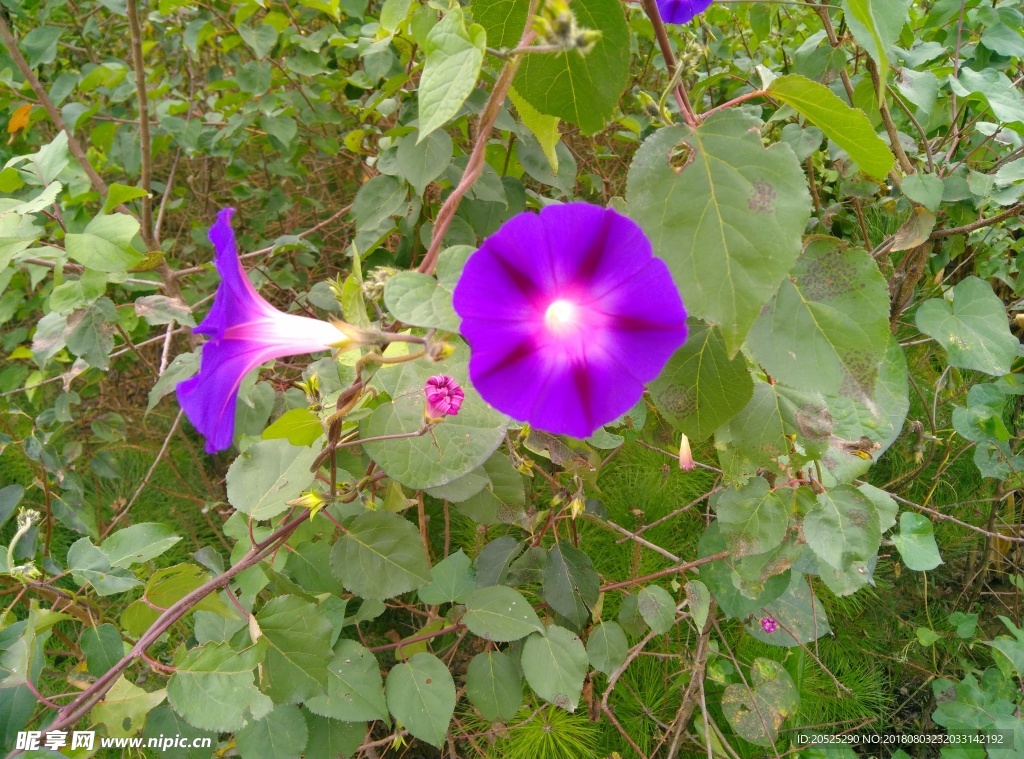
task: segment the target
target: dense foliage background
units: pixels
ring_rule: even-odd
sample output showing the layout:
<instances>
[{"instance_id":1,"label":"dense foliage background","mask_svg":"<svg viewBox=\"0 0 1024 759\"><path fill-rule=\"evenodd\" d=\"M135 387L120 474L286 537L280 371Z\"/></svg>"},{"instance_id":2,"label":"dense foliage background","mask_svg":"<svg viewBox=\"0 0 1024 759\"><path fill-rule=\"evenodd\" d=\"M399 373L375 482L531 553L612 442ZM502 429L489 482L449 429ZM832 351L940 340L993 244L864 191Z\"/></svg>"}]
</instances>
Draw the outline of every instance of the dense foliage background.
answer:
<instances>
[{"instance_id":1,"label":"dense foliage background","mask_svg":"<svg viewBox=\"0 0 1024 759\"><path fill-rule=\"evenodd\" d=\"M852 756L850 748L802 749L801 734L1004 736L1003 744L961 743L940 748L948 759L1015 756L1024 751L1021 535L1021 222L1024 205L1024 4L1016 0L883 0L718 2L688 25L662 25L654 1L400 0L0 0L0 109L8 124L0 193L0 746L13 751L19 730L92 728L107 737L208 736L215 748L124 755L284 757L673 757ZM573 199L614 207L639 222L673 272L691 316L691 336L631 413L580 441L528 429L491 409L470 386L451 293L470 252L514 214ZM243 258L260 293L284 311L342 319L378 337L353 351L273 362L245 380L239 401L235 451L211 457L175 402L174 385L197 372L201 341L190 332L218 287L206 232L223 206L235 206ZM462 413L417 436L357 442L421 429L424 380L444 372L468 389ZM872 753L938 757L939 746L909 743ZM679 469L680 439L690 443L697 468Z\"/></svg>"}]
</instances>

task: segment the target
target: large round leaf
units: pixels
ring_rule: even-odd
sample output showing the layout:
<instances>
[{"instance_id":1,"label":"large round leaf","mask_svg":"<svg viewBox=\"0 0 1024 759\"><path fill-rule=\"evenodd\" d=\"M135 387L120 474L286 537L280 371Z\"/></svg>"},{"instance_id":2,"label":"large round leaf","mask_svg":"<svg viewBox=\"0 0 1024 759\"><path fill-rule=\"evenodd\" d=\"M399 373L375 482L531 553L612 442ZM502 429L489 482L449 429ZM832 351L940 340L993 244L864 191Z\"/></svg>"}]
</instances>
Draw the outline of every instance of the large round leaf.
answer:
<instances>
[{"instance_id":1,"label":"large round leaf","mask_svg":"<svg viewBox=\"0 0 1024 759\"><path fill-rule=\"evenodd\" d=\"M455 685L447 666L434 655L427 653L417 653L406 663L396 665L389 673L385 688L387 701L392 714L416 737L438 748L443 745L456 702Z\"/></svg>"}]
</instances>

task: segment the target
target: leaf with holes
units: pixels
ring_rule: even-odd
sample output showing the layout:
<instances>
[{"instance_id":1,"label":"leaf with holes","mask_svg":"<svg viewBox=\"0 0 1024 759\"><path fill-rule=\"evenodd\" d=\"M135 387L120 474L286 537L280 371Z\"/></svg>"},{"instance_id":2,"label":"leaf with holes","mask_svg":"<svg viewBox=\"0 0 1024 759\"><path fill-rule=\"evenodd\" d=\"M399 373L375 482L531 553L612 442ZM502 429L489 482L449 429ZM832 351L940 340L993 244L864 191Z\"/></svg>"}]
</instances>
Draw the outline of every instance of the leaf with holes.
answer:
<instances>
[{"instance_id":1,"label":"leaf with holes","mask_svg":"<svg viewBox=\"0 0 1024 759\"><path fill-rule=\"evenodd\" d=\"M427 653L417 653L408 662L394 666L388 676L385 688L388 705L394 717L404 725L412 735L438 748L442 746L454 711L456 700L455 685L447 666L434 655Z\"/></svg>"},{"instance_id":2,"label":"leaf with holes","mask_svg":"<svg viewBox=\"0 0 1024 759\"><path fill-rule=\"evenodd\" d=\"M356 641L343 639L335 645L334 656L327 668L327 693L307 700L304 707L320 716L348 722L362 722L376 720L388 720L387 706L379 664L373 654Z\"/></svg>"},{"instance_id":3,"label":"leaf with holes","mask_svg":"<svg viewBox=\"0 0 1024 759\"><path fill-rule=\"evenodd\" d=\"M735 683L727 686L722 696L722 709L728 721L742 738L758 746L771 747L778 738L780 727L787 719L795 715L799 706L799 695L792 678L781 663L766 658L756 658L751 665L746 684Z\"/></svg>"},{"instance_id":4,"label":"leaf with holes","mask_svg":"<svg viewBox=\"0 0 1024 759\"><path fill-rule=\"evenodd\" d=\"M733 109L709 116L697 130L682 126L659 129L643 143L630 168L627 185L627 210L648 235L657 253L668 263L691 314L721 328L729 356L735 356L764 304L772 297L799 254L803 233L812 209L805 176L793 151L782 143L765 149L760 136L758 120Z\"/></svg>"},{"instance_id":5,"label":"leaf with holes","mask_svg":"<svg viewBox=\"0 0 1024 759\"><path fill-rule=\"evenodd\" d=\"M522 667L527 681L538 696L553 704L570 712L574 712L579 702L588 668L588 660L585 648L579 637L562 627L551 625L544 632L531 635L524 644L522 656Z\"/></svg>"},{"instance_id":6,"label":"leaf with holes","mask_svg":"<svg viewBox=\"0 0 1024 759\"><path fill-rule=\"evenodd\" d=\"M468 595L465 600L467 610L461 621L471 632L485 639L500 642L508 642L518 640L536 631L540 631L544 629L534 609L523 595L514 589L501 585L492 585L477 589Z\"/></svg>"}]
</instances>

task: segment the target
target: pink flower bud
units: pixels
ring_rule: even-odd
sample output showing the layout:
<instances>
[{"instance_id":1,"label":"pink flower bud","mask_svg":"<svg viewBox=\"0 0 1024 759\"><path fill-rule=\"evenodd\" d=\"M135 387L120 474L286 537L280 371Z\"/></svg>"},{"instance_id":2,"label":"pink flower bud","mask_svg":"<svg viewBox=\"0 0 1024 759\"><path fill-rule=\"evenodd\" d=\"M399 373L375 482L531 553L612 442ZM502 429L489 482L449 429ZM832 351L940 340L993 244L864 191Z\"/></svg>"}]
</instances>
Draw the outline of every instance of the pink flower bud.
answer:
<instances>
[{"instance_id":1,"label":"pink flower bud","mask_svg":"<svg viewBox=\"0 0 1024 759\"><path fill-rule=\"evenodd\" d=\"M436 375L427 380L424 389L426 400L425 415L428 420L438 421L449 415L457 415L464 400L465 394L462 388L452 377L445 375Z\"/></svg>"},{"instance_id":2,"label":"pink flower bud","mask_svg":"<svg viewBox=\"0 0 1024 759\"><path fill-rule=\"evenodd\" d=\"M777 620L771 617L765 617L760 620L761 627L766 633L771 634L775 632L778 628L778 624Z\"/></svg>"},{"instance_id":3,"label":"pink flower bud","mask_svg":"<svg viewBox=\"0 0 1024 759\"><path fill-rule=\"evenodd\" d=\"M685 471L692 471L696 466L693 458L688 436L683 433L681 440L679 455L679 468Z\"/></svg>"}]
</instances>

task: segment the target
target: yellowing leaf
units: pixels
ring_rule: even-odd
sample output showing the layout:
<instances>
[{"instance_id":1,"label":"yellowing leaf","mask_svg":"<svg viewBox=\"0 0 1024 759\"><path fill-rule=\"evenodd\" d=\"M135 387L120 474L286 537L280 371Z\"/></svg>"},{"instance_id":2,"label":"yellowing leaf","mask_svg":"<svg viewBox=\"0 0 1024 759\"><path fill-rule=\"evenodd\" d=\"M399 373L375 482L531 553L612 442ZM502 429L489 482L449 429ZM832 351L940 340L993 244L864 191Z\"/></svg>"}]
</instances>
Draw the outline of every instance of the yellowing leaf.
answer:
<instances>
[{"instance_id":1,"label":"yellowing leaf","mask_svg":"<svg viewBox=\"0 0 1024 759\"><path fill-rule=\"evenodd\" d=\"M13 135L20 131L27 128L29 124L29 117L33 106L30 104L25 104L16 109L10 118L7 130L9 134Z\"/></svg>"}]
</instances>

